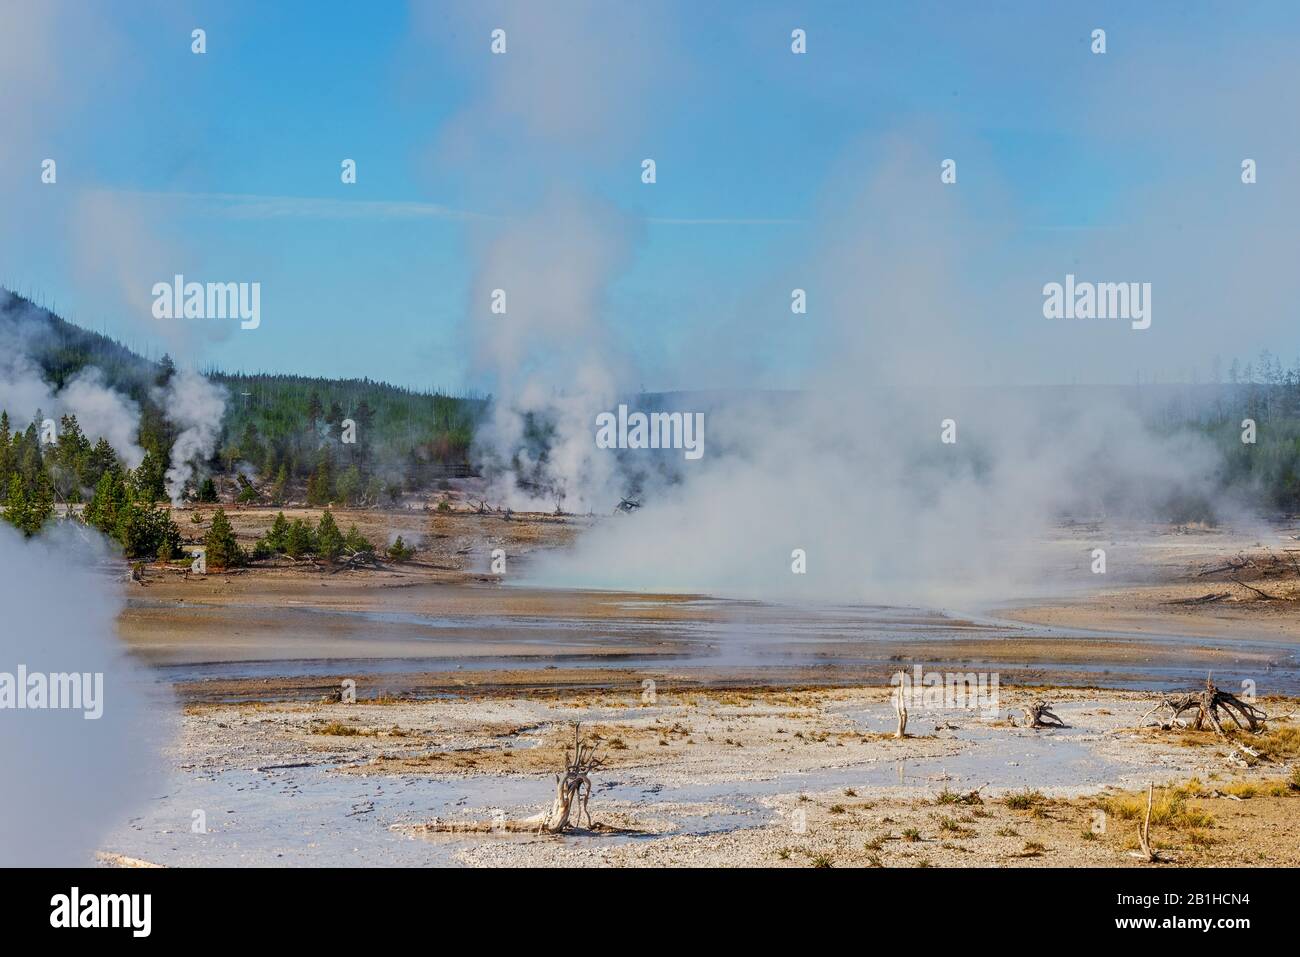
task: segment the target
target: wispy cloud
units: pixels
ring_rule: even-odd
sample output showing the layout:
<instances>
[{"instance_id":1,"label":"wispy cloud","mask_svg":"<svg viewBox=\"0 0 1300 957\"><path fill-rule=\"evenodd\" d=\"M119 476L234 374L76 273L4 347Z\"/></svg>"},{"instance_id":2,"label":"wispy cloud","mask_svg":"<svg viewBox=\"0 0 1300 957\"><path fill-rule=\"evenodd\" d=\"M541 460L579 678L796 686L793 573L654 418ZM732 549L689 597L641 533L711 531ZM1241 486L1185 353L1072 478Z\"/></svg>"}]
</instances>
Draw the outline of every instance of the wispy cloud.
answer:
<instances>
[{"instance_id":1,"label":"wispy cloud","mask_svg":"<svg viewBox=\"0 0 1300 957\"><path fill-rule=\"evenodd\" d=\"M644 222L657 225L800 225L805 220L795 219L773 218L679 218L649 217Z\"/></svg>"},{"instance_id":2,"label":"wispy cloud","mask_svg":"<svg viewBox=\"0 0 1300 957\"><path fill-rule=\"evenodd\" d=\"M352 200L336 198L265 195L256 194L113 190L112 193L160 203L204 206L208 212L239 219L339 219L406 220L425 219L459 221L509 221L512 217L455 208L433 203L405 200ZM655 225L707 225L740 226L799 225L804 220L784 218L744 218L724 217L646 217L644 222Z\"/></svg>"},{"instance_id":3,"label":"wispy cloud","mask_svg":"<svg viewBox=\"0 0 1300 957\"><path fill-rule=\"evenodd\" d=\"M461 221L499 219L493 215L458 209L433 203L403 200L352 200L333 198L227 193L210 193L147 191L112 191L149 201L204 206L208 211L239 219L359 219L392 220L431 219Z\"/></svg>"}]
</instances>

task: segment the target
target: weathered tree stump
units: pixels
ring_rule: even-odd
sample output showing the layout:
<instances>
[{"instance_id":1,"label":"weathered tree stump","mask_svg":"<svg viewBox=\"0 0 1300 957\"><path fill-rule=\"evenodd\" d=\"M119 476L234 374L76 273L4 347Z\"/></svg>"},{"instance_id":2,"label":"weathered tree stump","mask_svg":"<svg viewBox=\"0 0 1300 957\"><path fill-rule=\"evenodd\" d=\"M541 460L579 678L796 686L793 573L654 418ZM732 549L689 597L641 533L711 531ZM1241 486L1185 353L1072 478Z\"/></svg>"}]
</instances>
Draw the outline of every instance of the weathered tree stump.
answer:
<instances>
[{"instance_id":1,"label":"weathered tree stump","mask_svg":"<svg viewBox=\"0 0 1300 957\"><path fill-rule=\"evenodd\" d=\"M1023 709L1025 720L1028 726L1035 729L1048 728L1068 728L1062 720L1051 711L1051 705L1047 702L1038 700Z\"/></svg>"},{"instance_id":2,"label":"weathered tree stump","mask_svg":"<svg viewBox=\"0 0 1300 957\"><path fill-rule=\"evenodd\" d=\"M1203 730L1207 724L1230 745L1251 760L1261 759L1259 752L1229 735L1222 724L1225 717L1233 722L1237 730L1257 734L1265 729L1268 716L1264 711L1215 686L1208 675L1204 690L1175 697L1164 696L1144 717L1166 710L1170 713L1168 719L1158 719L1158 725L1163 731L1189 726L1181 715L1195 708L1196 716L1191 726L1193 730Z\"/></svg>"},{"instance_id":3,"label":"weathered tree stump","mask_svg":"<svg viewBox=\"0 0 1300 957\"><path fill-rule=\"evenodd\" d=\"M604 765L595 755L598 744L584 745L581 740L579 723L574 723L575 743L573 752L565 751L565 767L563 772L556 775L556 794L550 809L541 820L540 829L550 833L561 833L572 828L571 818L575 820L578 827L582 827L584 815L588 829L592 826L592 819L588 807L592 786L590 775Z\"/></svg>"}]
</instances>

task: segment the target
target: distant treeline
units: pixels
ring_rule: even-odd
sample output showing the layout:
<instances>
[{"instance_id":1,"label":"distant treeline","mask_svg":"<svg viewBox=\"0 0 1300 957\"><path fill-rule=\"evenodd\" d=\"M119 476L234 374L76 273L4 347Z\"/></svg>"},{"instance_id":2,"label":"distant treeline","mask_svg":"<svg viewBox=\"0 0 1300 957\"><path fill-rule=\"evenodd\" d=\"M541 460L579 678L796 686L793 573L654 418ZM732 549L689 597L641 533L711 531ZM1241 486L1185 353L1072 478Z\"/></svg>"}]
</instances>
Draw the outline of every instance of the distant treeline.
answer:
<instances>
[{"instance_id":1,"label":"distant treeline","mask_svg":"<svg viewBox=\"0 0 1300 957\"><path fill-rule=\"evenodd\" d=\"M1139 387L1151 396L1149 408L1142 410L1155 428L1167 435L1189 429L1205 436L1218 448L1218 474L1212 477L1220 491L1233 493L1242 501L1268 510L1300 511L1300 359L1288 369L1267 349L1252 361L1232 360L1224 370L1216 359L1211 372L1211 382ZM1254 443L1242 440L1247 431L1253 432Z\"/></svg>"},{"instance_id":2,"label":"distant treeline","mask_svg":"<svg viewBox=\"0 0 1300 957\"><path fill-rule=\"evenodd\" d=\"M365 379L340 380L276 374L244 374L208 370L205 375L227 391L226 409L214 451L186 496L204 502L234 499L245 503L376 504L430 488L467 470L475 426L486 407L486 398L415 391ZM177 430L168 419L161 398L177 370L170 357L150 361L108 337L83 329L0 289L0 345L22 352L55 393L88 366L99 370L105 385L129 397L139 406L138 441L144 462L130 470L107 442L89 440L74 416L61 416L54 443L42 443L39 421L19 422L7 413L0 417L0 500L8 520L27 530L37 530L61 502L87 502L90 519L139 554L172 550L177 536L152 515L155 504L166 499L164 480ZM1212 364L1210 382L1131 386L1133 401L1143 419L1158 433L1203 435L1217 448L1216 469L1190 501L1158 501L1151 506L1178 520L1212 519L1220 496L1267 509L1300 511L1300 361L1289 368L1267 350L1254 360ZM529 434L534 460L544 460L550 432L530 419ZM1247 418L1253 422L1255 442L1241 441Z\"/></svg>"},{"instance_id":3,"label":"distant treeline","mask_svg":"<svg viewBox=\"0 0 1300 957\"><path fill-rule=\"evenodd\" d=\"M340 380L289 375L228 373L209 369L204 375L227 389L226 410L213 456L200 464L198 485L186 493L202 502L216 500L219 489L244 501L284 502L293 496L315 504L370 504L427 488L448 474L465 474L474 425L486 402L479 397L419 392L365 379ZM145 502L164 499L163 478L177 434L164 409L162 395L177 369L168 355L157 361L146 359L105 335L82 329L21 298L0 290L0 332L5 343L21 349L55 393L88 366L100 370L104 384L130 398L139 406L138 441L146 460L131 478ZM56 445L40 446L39 423L11 422L0 452L0 503L7 498L12 477L17 471L26 497L72 502L86 501L110 466L125 471L105 443L82 449L85 439L74 417L62 417Z\"/></svg>"},{"instance_id":4,"label":"distant treeline","mask_svg":"<svg viewBox=\"0 0 1300 957\"><path fill-rule=\"evenodd\" d=\"M244 462L261 478L272 501L284 501L287 491L301 486L309 504L377 504L382 498L427 488L445 475L467 471L474 424L484 405L483 399L416 392L365 379L335 380L271 374L248 375L213 372L208 377L228 388L229 396L223 438L217 453L219 471L237 477Z\"/></svg>"}]
</instances>

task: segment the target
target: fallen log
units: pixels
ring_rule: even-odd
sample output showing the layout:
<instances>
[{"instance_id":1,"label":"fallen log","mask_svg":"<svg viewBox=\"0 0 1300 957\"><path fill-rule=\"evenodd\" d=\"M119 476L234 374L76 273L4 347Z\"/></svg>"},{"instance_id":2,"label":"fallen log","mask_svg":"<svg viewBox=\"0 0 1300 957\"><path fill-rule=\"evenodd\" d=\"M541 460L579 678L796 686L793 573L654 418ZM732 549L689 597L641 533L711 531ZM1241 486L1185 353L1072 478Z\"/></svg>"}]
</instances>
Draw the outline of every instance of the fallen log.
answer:
<instances>
[{"instance_id":1,"label":"fallen log","mask_svg":"<svg viewBox=\"0 0 1300 957\"><path fill-rule=\"evenodd\" d=\"M1238 560L1229 562L1225 564L1204 570L1198 573L1197 577L1204 577L1224 571L1236 571L1249 566L1252 563L1244 555L1239 553Z\"/></svg>"},{"instance_id":2,"label":"fallen log","mask_svg":"<svg viewBox=\"0 0 1300 957\"><path fill-rule=\"evenodd\" d=\"M336 574L340 571L366 567L382 570L384 567L372 551L354 553L348 557L337 562L331 570L330 574Z\"/></svg>"},{"instance_id":3,"label":"fallen log","mask_svg":"<svg viewBox=\"0 0 1300 957\"><path fill-rule=\"evenodd\" d=\"M1177 605L1198 605L1208 603L1217 602L1231 597L1231 592L1215 592L1196 597L1169 601L1164 604Z\"/></svg>"}]
</instances>

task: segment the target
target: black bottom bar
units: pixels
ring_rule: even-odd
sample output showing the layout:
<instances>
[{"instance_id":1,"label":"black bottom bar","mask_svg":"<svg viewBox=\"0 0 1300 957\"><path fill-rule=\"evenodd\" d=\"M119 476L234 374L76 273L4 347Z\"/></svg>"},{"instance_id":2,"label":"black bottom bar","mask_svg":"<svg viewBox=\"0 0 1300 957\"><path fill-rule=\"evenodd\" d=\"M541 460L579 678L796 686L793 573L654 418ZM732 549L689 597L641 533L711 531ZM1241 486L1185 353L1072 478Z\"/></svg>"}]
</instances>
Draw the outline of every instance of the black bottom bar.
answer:
<instances>
[{"instance_id":1,"label":"black bottom bar","mask_svg":"<svg viewBox=\"0 0 1300 957\"><path fill-rule=\"evenodd\" d=\"M4 890L0 908L7 942L47 936L185 943L249 942L306 944L375 943L393 933L435 934L430 944L479 928L480 939L498 942L514 929L536 941L537 921L563 925L576 914L585 926L635 925L652 938L659 920L664 934L681 932L683 920L732 944L781 923L804 933L895 928L913 938L973 942L1012 939L1069 942L1192 933L1229 938L1267 928L1276 933L1294 921L1294 905L1283 910L1293 872L1262 869L1187 870L1148 868L1107 870L1056 869L792 871L570 870L562 874L515 871L335 870L234 869L226 870L0 870ZM118 927L71 927L75 886L76 924L117 922ZM563 900L562 914L543 912Z\"/></svg>"}]
</instances>

